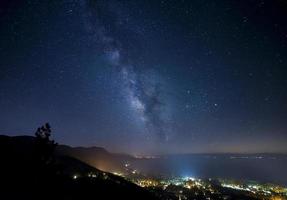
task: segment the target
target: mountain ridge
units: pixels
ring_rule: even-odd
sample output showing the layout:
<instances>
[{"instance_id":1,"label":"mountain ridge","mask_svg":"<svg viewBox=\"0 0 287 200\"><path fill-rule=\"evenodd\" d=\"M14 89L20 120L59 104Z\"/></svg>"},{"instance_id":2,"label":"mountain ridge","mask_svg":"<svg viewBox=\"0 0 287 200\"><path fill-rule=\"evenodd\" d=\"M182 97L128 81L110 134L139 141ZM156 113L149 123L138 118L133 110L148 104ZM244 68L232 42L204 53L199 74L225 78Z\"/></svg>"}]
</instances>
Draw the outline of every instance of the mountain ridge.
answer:
<instances>
[{"instance_id":1,"label":"mountain ridge","mask_svg":"<svg viewBox=\"0 0 287 200\"><path fill-rule=\"evenodd\" d=\"M123 178L107 172L102 171L87 164L73 157L66 155L55 154L51 164L46 164L39 160L39 153L36 145L36 141L35 137L28 136L12 137L0 135L0 156L1 160L0 181L2 194L0 196L6 199L43 199L45 200L57 198L62 199L90 199L91 197L109 199L146 199L157 200L158 198L151 192L128 181Z\"/></svg>"}]
</instances>

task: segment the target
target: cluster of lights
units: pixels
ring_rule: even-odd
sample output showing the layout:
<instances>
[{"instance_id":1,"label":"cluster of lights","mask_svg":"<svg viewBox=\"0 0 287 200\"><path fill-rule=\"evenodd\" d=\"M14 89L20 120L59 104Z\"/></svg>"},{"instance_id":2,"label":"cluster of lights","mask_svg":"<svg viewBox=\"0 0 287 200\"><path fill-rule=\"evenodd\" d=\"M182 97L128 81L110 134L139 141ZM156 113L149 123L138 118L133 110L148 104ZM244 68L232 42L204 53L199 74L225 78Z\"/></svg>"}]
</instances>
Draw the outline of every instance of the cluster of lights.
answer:
<instances>
[{"instance_id":1,"label":"cluster of lights","mask_svg":"<svg viewBox=\"0 0 287 200\"><path fill-rule=\"evenodd\" d=\"M89 172L88 177L92 178L96 178L98 176L96 174L90 173Z\"/></svg>"},{"instance_id":2,"label":"cluster of lights","mask_svg":"<svg viewBox=\"0 0 287 200\"><path fill-rule=\"evenodd\" d=\"M240 185L230 184L221 184L222 187L231 188L232 189L246 191L251 192L255 194L255 191L254 191L247 187L247 188L244 187Z\"/></svg>"},{"instance_id":3,"label":"cluster of lights","mask_svg":"<svg viewBox=\"0 0 287 200\"><path fill-rule=\"evenodd\" d=\"M139 180L135 183L138 185L142 187L152 187L160 185L159 184L157 181L153 180Z\"/></svg>"},{"instance_id":4,"label":"cluster of lights","mask_svg":"<svg viewBox=\"0 0 287 200\"><path fill-rule=\"evenodd\" d=\"M207 182L200 180L202 179L197 179L193 177L186 177L182 178L178 178L158 181L159 180L147 179L140 179L134 180L135 183L142 187L160 187L164 190L166 190L169 185L172 185L181 186L187 189L198 189L202 190L203 194L204 195L208 194L212 194L217 193L217 192L209 182L212 180L210 179L209 178ZM262 195L269 198L278 200L285 199L282 197L287 197L287 188L278 187L274 187L255 184L240 184L229 182L221 181L221 186L226 188L230 188L235 190L239 190L249 192L255 195ZM211 198L207 195L206 197L207 198ZM196 194L197 196L197 192L195 192Z\"/></svg>"},{"instance_id":5,"label":"cluster of lights","mask_svg":"<svg viewBox=\"0 0 287 200\"><path fill-rule=\"evenodd\" d=\"M75 180L78 179L81 177L86 177L84 175L75 174L71 177ZM94 178L98 177L97 174L93 173L88 173L86 176L90 178Z\"/></svg>"},{"instance_id":6,"label":"cluster of lights","mask_svg":"<svg viewBox=\"0 0 287 200\"><path fill-rule=\"evenodd\" d=\"M119 172L112 172L114 175L123 177L125 176L121 173Z\"/></svg>"},{"instance_id":7,"label":"cluster of lights","mask_svg":"<svg viewBox=\"0 0 287 200\"><path fill-rule=\"evenodd\" d=\"M270 196L275 198L275 197L280 199L282 197L274 196L273 196L274 194L277 195L287 196L287 189L285 188L279 187L265 186L267 185L250 184L246 185L233 183L226 183L224 182L220 185L223 187L229 188L237 190L247 191L252 193L255 194L262 194L266 196Z\"/></svg>"},{"instance_id":8,"label":"cluster of lights","mask_svg":"<svg viewBox=\"0 0 287 200\"><path fill-rule=\"evenodd\" d=\"M183 178L185 181L189 181L189 180L193 181L197 180L193 177L187 176Z\"/></svg>"},{"instance_id":9,"label":"cluster of lights","mask_svg":"<svg viewBox=\"0 0 287 200\"><path fill-rule=\"evenodd\" d=\"M159 180L152 179L150 178L146 179L137 177L137 178L132 180L133 182L142 187L160 187L165 191L169 185L181 186L187 189L202 189L204 195L208 192L209 194L213 194L216 192L210 183L200 180L202 179L197 179L193 177L188 177L171 179ZM246 191L254 194L263 195L269 199L276 200L286 199L287 195L287 188L277 186L253 184L242 184L229 181L220 180L222 187L229 188L236 190ZM99 177L94 173L88 173L86 177L93 178ZM83 176L75 173L72 177L75 180ZM140 173L135 169L130 171L132 176ZM118 172L111 172L115 175L125 177L122 173ZM110 178L104 171L102 174L104 179ZM123 166L128 167L131 165L127 163ZM206 198L209 199L208 195ZM210 181L212 179L207 179Z\"/></svg>"}]
</instances>

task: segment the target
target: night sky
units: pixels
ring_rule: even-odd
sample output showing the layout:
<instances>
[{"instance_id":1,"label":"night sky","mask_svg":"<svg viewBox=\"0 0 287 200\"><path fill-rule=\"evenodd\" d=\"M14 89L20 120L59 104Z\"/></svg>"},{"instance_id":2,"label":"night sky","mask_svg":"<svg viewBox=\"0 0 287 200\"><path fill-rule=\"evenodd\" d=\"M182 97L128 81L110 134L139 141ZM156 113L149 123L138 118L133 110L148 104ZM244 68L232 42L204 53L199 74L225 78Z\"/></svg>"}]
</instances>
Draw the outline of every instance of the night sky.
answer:
<instances>
[{"instance_id":1,"label":"night sky","mask_svg":"<svg viewBox=\"0 0 287 200\"><path fill-rule=\"evenodd\" d=\"M219 152L287 152L287 2L282 0L251 0L241 1L219 0L160 0L119 1L109 0L84 0L10 1L0 2L0 134L13 135L34 134L36 128L46 122L50 122L57 142L75 146L102 146L111 151L138 154Z\"/></svg>"}]
</instances>

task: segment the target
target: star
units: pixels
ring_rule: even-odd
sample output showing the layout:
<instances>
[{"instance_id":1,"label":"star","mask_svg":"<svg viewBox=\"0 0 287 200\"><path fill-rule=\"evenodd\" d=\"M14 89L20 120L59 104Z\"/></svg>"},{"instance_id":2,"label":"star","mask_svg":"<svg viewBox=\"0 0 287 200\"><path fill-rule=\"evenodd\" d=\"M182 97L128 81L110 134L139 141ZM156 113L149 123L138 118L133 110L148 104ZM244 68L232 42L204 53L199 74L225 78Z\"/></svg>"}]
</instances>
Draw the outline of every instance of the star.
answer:
<instances>
[{"instance_id":1,"label":"star","mask_svg":"<svg viewBox=\"0 0 287 200\"><path fill-rule=\"evenodd\" d=\"M191 105L190 107L190 104L186 104L185 107L186 110L190 109Z\"/></svg>"}]
</instances>

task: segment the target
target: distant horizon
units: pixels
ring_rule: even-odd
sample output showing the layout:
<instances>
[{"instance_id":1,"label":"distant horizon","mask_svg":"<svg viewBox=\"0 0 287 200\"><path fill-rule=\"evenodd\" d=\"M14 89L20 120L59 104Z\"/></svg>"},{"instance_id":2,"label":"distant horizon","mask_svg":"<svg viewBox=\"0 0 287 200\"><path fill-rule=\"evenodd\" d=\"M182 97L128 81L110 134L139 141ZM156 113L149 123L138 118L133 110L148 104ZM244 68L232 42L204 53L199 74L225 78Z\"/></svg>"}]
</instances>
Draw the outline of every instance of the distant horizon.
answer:
<instances>
[{"instance_id":1,"label":"distant horizon","mask_svg":"<svg viewBox=\"0 0 287 200\"><path fill-rule=\"evenodd\" d=\"M130 152L122 152L110 151L109 148L107 148L103 146L91 145L93 146L83 146L79 145L78 147L76 144L76 146L65 143L58 143L59 145L63 145L68 146L72 148L100 148L107 151L108 153L117 154L124 154L135 157L151 157L155 156L154 157L160 156L159 157L165 156L190 155L190 154L197 155L202 155L206 154L211 155L252 155L267 154L286 155L287 157L287 152L253 152L255 153L249 152L189 152L183 153L185 152L180 153L176 153L160 154L133 154ZM12 135L8 135L0 133L0 136L17 137L35 137L35 135Z\"/></svg>"}]
</instances>

